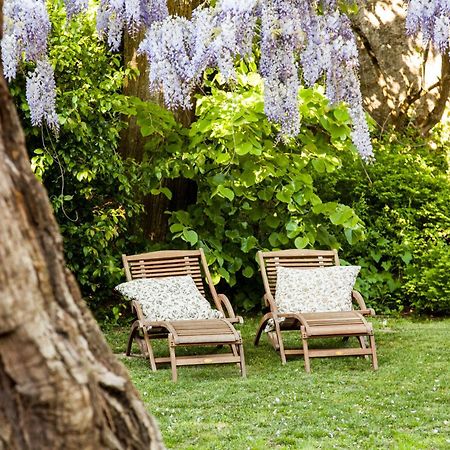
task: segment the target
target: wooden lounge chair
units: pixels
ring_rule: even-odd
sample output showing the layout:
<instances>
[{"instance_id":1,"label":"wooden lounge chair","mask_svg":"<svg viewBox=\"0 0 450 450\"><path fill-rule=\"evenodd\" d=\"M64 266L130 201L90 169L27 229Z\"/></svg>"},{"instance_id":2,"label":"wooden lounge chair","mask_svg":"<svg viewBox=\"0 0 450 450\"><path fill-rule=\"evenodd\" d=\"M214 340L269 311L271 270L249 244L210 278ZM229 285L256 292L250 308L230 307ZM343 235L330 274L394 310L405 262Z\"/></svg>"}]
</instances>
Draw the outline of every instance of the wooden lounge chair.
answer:
<instances>
[{"instance_id":1,"label":"wooden lounge chair","mask_svg":"<svg viewBox=\"0 0 450 450\"><path fill-rule=\"evenodd\" d=\"M310 372L310 358L315 357L342 356L365 356L370 355L372 359L372 366L375 371L378 367L376 349L372 325L366 321L365 316L375 316L373 309L368 309L360 293L356 291L352 291L352 300L358 305L359 309L355 310L335 312L300 312L296 311L280 313L275 302L275 294L277 278L277 266L287 267L306 270L314 268L320 268L338 266L339 262L338 253L334 250L325 251L319 250L301 250L293 249L258 253L260 268L265 290L264 300L270 311L261 318L254 345L258 345L261 334L269 324L273 324L273 330L267 332L269 340L275 349L280 352L282 364L286 364L286 357L293 355L303 355L306 372ZM308 343L311 338L345 337L345 341L350 337L356 337L359 342L359 348L310 349ZM300 330L302 342L302 348L286 349L283 342L282 332L288 330ZM366 345L366 337L369 341L369 349Z\"/></svg>"},{"instance_id":2,"label":"wooden lounge chair","mask_svg":"<svg viewBox=\"0 0 450 450\"><path fill-rule=\"evenodd\" d=\"M157 364L170 362L173 382L177 380L177 366L223 363L238 363L241 374L245 378L246 372L241 334L235 329L233 324L243 322L241 317L235 315L232 307L226 295L216 293L203 251L197 250L180 251L174 250L153 252L129 256L122 255L123 262L127 281L145 278L161 278L185 275L190 275L201 294L205 297L204 277L206 281L210 295L216 309L223 313L224 319L188 320L180 320L153 322L146 320L139 302L132 300L132 308L137 317L131 328L127 346L126 355L130 357L133 341L136 341L142 353L149 358L152 371L156 371ZM176 356L176 350L177 346L230 346L230 352L204 355ZM151 341L158 338L168 338L170 357L154 357Z\"/></svg>"}]
</instances>

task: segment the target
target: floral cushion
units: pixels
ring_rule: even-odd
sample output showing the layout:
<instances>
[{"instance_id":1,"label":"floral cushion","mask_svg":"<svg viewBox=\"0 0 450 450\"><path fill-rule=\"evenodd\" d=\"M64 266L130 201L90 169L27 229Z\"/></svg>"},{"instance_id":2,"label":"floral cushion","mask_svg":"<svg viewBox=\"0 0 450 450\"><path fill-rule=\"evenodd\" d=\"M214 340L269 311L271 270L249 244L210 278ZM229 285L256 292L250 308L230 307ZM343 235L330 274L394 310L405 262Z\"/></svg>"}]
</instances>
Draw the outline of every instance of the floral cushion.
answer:
<instances>
[{"instance_id":1,"label":"floral cushion","mask_svg":"<svg viewBox=\"0 0 450 450\"><path fill-rule=\"evenodd\" d=\"M146 319L150 321L182 320L203 319L213 319L222 318L223 314L219 311L212 308L210 304L201 294L191 276L186 275L161 278L152 278L138 279L123 283L114 288L128 299L138 301L142 308L143 313Z\"/></svg>"},{"instance_id":2,"label":"floral cushion","mask_svg":"<svg viewBox=\"0 0 450 450\"><path fill-rule=\"evenodd\" d=\"M350 311L352 308L352 293L353 287L360 269L360 266L337 266L313 269L299 269L283 267L277 267L277 281L275 297L275 302L280 312L314 312L337 311Z\"/></svg>"}]
</instances>

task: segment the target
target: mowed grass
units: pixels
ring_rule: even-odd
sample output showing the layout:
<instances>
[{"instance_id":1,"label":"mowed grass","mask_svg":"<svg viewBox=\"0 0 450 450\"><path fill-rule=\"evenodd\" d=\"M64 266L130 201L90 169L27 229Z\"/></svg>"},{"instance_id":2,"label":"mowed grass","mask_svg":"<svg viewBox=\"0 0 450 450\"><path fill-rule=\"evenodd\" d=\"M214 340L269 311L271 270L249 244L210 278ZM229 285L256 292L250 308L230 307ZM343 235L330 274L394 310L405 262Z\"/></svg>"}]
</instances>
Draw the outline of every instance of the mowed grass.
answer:
<instances>
[{"instance_id":1,"label":"mowed grass","mask_svg":"<svg viewBox=\"0 0 450 450\"><path fill-rule=\"evenodd\" d=\"M374 320L380 369L376 372L371 371L370 362L361 357L312 359L312 374L304 373L303 358L289 359L287 365L282 366L278 355L269 345L264 335L258 348L253 346L253 339L257 326L257 319L248 318L240 328L244 338L248 378L242 379L235 365L200 366L179 368L179 380L176 384L171 381L171 374L168 366L152 374L146 359L120 357L126 366L149 411L158 419L166 447L173 449L316 449L322 448L450 449L450 349L450 319L422 321L384 318ZM128 329L114 328L106 330L106 336L115 353L124 354ZM164 353L168 346L163 340L156 345L158 353ZM299 336L293 335L288 340L294 343Z\"/></svg>"}]
</instances>

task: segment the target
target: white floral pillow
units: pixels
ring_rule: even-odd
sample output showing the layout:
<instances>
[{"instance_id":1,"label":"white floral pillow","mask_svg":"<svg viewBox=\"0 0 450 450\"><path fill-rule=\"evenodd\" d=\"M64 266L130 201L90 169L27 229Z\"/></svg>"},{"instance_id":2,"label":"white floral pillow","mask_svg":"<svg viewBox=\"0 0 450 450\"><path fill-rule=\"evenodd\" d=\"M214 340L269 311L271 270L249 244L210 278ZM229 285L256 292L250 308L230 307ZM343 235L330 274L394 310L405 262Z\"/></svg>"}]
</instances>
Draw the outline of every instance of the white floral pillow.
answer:
<instances>
[{"instance_id":1,"label":"white floral pillow","mask_svg":"<svg viewBox=\"0 0 450 450\"><path fill-rule=\"evenodd\" d=\"M360 266L336 266L323 268L307 269L298 269L279 266L277 269L277 281L275 297L275 302L280 312L314 312L337 311L350 311L352 308L352 290L358 274L360 270Z\"/></svg>"},{"instance_id":2,"label":"white floral pillow","mask_svg":"<svg viewBox=\"0 0 450 450\"><path fill-rule=\"evenodd\" d=\"M201 294L190 275L159 278L150 278L138 279L123 283L114 288L128 299L137 301L140 303L144 315L147 320L152 321L203 319L213 319L222 318L223 314L219 311L212 308L210 304Z\"/></svg>"}]
</instances>

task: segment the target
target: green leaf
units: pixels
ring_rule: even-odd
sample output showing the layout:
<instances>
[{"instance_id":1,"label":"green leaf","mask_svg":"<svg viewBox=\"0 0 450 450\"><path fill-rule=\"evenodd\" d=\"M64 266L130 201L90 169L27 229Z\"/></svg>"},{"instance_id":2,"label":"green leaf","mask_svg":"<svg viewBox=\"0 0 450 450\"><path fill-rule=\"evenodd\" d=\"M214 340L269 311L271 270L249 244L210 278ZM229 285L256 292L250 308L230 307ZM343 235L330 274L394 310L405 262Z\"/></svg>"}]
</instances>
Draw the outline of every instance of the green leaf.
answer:
<instances>
[{"instance_id":1,"label":"green leaf","mask_svg":"<svg viewBox=\"0 0 450 450\"><path fill-rule=\"evenodd\" d=\"M310 240L306 237L297 237L294 242L295 247L299 249L303 249L304 248L308 245L309 241Z\"/></svg>"},{"instance_id":2,"label":"green leaf","mask_svg":"<svg viewBox=\"0 0 450 450\"><path fill-rule=\"evenodd\" d=\"M281 219L277 216L272 215L274 214L268 214L265 219L265 223L270 227L274 229L275 229L280 225L281 221Z\"/></svg>"},{"instance_id":3,"label":"green leaf","mask_svg":"<svg viewBox=\"0 0 450 450\"><path fill-rule=\"evenodd\" d=\"M227 198L228 200L233 201L235 195L233 191L230 189L222 185L219 185L217 189L217 190L221 196Z\"/></svg>"},{"instance_id":4,"label":"green leaf","mask_svg":"<svg viewBox=\"0 0 450 450\"><path fill-rule=\"evenodd\" d=\"M269 239L268 239L271 246L273 247L277 247L279 243L279 234L275 232L274 232L270 234Z\"/></svg>"},{"instance_id":5,"label":"green leaf","mask_svg":"<svg viewBox=\"0 0 450 450\"><path fill-rule=\"evenodd\" d=\"M250 266L246 266L242 273L244 277L248 278L252 278L252 277L254 273L254 269Z\"/></svg>"},{"instance_id":6,"label":"green leaf","mask_svg":"<svg viewBox=\"0 0 450 450\"><path fill-rule=\"evenodd\" d=\"M223 278L229 283L230 281L230 274L225 268L221 267L220 267L218 271L218 272L221 276Z\"/></svg>"},{"instance_id":7,"label":"green leaf","mask_svg":"<svg viewBox=\"0 0 450 450\"><path fill-rule=\"evenodd\" d=\"M241 245L241 249L244 253L248 253L251 250L256 247L258 241L257 240L254 236L250 236L248 237L243 239Z\"/></svg>"},{"instance_id":8,"label":"green leaf","mask_svg":"<svg viewBox=\"0 0 450 450\"><path fill-rule=\"evenodd\" d=\"M292 196L292 192L288 190L283 189L282 191L278 191L276 195L276 198L280 201L284 203L290 203Z\"/></svg>"},{"instance_id":9,"label":"green leaf","mask_svg":"<svg viewBox=\"0 0 450 450\"><path fill-rule=\"evenodd\" d=\"M253 148L253 145L249 142L243 142L235 147L236 154L242 156L252 152Z\"/></svg>"},{"instance_id":10,"label":"green leaf","mask_svg":"<svg viewBox=\"0 0 450 450\"><path fill-rule=\"evenodd\" d=\"M193 230L187 229L189 228L184 228L183 232L183 236L185 240L191 244L192 246L196 244L198 241L198 234Z\"/></svg>"},{"instance_id":11,"label":"green leaf","mask_svg":"<svg viewBox=\"0 0 450 450\"><path fill-rule=\"evenodd\" d=\"M184 227L181 223L175 223L170 226L170 231L173 233L175 233L183 231Z\"/></svg>"},{"instance_id":12,"label":"green leaf","mask_svg":"<svg viewBox=\"0 0 450 450\"><path fill-rule=\"evenodd\" d=\"M333 112L334 117L339 121L343 123L346 123L350 121L350 117L347 109L340 108L336 108Z\"/></svg>"},{"instance_id":13,"label":"green leaf","mask_svg":"<svg viewBox=\"0 0 450 450\"><path fill-rule=\"evenodd\" d=\"M407 251L401 256L401 258L406 265L408 265L412 259L412 255L411 252Z\"/></svg>"}]
</instances>

